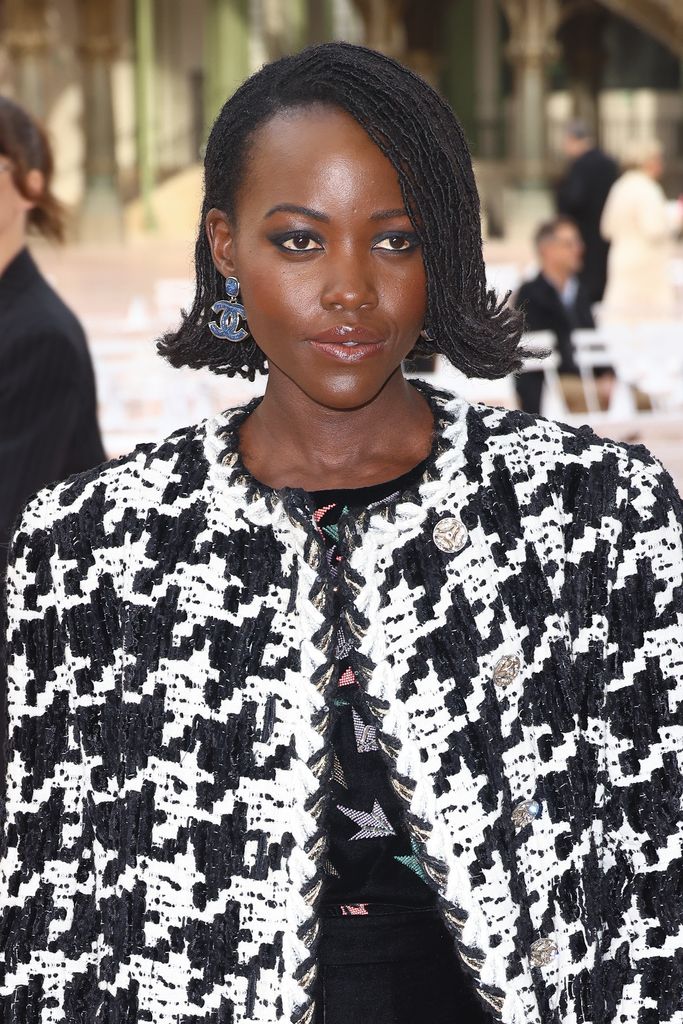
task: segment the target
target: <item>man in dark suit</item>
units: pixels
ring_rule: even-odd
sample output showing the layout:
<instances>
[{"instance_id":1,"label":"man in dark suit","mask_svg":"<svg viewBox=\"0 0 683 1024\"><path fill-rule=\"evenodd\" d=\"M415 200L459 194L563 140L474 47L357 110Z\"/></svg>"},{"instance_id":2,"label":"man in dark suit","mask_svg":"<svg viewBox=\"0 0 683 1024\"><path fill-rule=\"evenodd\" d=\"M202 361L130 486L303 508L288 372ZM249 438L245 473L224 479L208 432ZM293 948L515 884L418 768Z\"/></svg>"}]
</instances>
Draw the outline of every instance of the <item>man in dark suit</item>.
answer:
<instances>
[{"instance_id":1,"label":"man in dark suit","mask_svg":"<svg viewBox=\"0 0 683 1024\"><path fill-rule=\"evenodd\" d=\"M596 146L585 126L579 122L572 122L565 131L564 149L571 165L557 189L556 202L558 213L572 218L578 226L584 245L583 265L579 277L586 290L590 302L595 303L602 299L606 283L608 244L601 236L599 228L602 211L608 194L619 174L617 163Z\"/></svg>"},{"instance_id":2,"label":"man in dark suit","mask_svg":"<svg viewBox=\"0 0 683 1024\"><path fill-rule=\"evenodd\" d=\"M570 408L574 403L574 396L581 391L579 372L573 356L571 333L574 328L595 328L588 295L578 276L582 264L583 244L577 226L567 217L558 217L539 226L534 239L541 271L535 278L522 284L514 298L514 305L524 311L526 331L550 330L555 334L560 360L558 371ZM533 413L540 413L543 383L543 374L540 370L519 374L515 379L515 386L522 410ZM612 372L609 367L600 367L595 376L612 377ZM598 389L604 393L609 381L605 380Z\"/></svg>"}]
</instances>

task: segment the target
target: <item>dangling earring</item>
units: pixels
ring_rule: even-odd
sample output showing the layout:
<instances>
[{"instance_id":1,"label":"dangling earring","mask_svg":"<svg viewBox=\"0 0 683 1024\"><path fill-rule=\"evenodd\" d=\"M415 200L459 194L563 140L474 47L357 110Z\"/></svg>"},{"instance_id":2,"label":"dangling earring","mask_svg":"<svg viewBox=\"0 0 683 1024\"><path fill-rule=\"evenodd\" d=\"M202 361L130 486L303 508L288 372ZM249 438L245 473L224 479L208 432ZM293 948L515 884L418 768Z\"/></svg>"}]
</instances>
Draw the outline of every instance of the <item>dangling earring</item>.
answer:
<instances>
[{"instance_id":1,"label":"dangling earring","mask_svg":"<svg viewBox=\"0 0 683 1024\"><path fill-rule=\"evenodd\" d=\"M429 328L425 327L420 333L423 339L429 342L433 342L434 340L433 334Z\"/></svg>"},{"instance_id":2,"label":"dangling earring","mask_svg":"<svg viewBox=\"0 0 683 1024\"><path fill-rule=\"evenodd\" d=\"M244 306L236 301L240 286L237 278L232 276L225 279L225 289L228 299L215 302L211 308L213 312L221 314L219 323L213 321L208 324L210 330L216 337L233 342L240 342L248 336L249 331L240 326L240 319L247 320Z\"/></svg>"}]
</instances>

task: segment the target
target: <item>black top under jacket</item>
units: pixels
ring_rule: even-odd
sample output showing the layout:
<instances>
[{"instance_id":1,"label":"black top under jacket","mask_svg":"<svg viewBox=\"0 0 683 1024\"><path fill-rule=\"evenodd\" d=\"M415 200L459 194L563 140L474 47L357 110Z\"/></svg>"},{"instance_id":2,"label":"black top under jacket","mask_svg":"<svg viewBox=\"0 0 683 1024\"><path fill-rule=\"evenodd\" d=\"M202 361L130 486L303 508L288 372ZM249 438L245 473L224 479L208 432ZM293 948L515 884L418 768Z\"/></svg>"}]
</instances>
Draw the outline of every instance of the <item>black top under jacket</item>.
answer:
<instances>
[{"instance_id":1,"label":"black top under jacket","mask_svg":"<svg viewBox=\"0 0 683 1024\"><path fill-rule=\"evenodd\" d=\"M400 802L392 787L376 738L372 717L366 705L365 694L354 672L350 657L352 646L339 620L335 648L337 685L331 707L331 743L335 754L331 782L331 799L326 816L329 844L322 901L324 916L377 916L436 906L436 898L413 850L399 810ZM394 499L422 478L427 462L423 460L407 472L391 480L370 486L317 490L309 494L309 503L314 508L313 521L326 546L330 574L336 581L346 554L339 536L339 522L342 517L354 517L362 507L371 509L390 498Z\"/></svg>"},{"instance_id":2,"label":"black top under jacket","mask_svg":"<svg viewBox=\"0 0 683 1024\"><path fill-rule=\"evenodd\" d=\"M606 283L608 244L600 235L600 223L602 211L609 191L619 175L618 166L614 160L598 148L593 148L573 161L557 189L556 202L558 212L572 218L577 224L585 245L584 264L579 276L592 303L602 299Z\"/></svg>"},{"instance_id":3,"label":"black top under jacket","mask_svg":"<svg viewBox=\"0 0 683 1024\"><path fill-rule=\"evenodd\" d=\"M28 250L24 247L0 277L0 579L4 572L12 523L29 496L46 485L97 465L106 460L96 416L96 397L94 373L83 330L77 319L42 276Z\"/></svg>"}]
</instances>

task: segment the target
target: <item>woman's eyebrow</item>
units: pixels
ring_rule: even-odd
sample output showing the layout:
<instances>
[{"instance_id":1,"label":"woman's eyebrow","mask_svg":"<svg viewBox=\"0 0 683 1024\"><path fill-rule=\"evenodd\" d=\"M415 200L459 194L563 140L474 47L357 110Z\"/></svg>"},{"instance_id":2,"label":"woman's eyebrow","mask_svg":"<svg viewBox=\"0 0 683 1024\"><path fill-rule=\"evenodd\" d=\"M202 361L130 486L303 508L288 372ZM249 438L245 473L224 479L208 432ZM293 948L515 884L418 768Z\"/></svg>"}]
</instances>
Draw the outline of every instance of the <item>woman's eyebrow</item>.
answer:
<instances>
[{"instance_id":1,"label":"woman's eyebrow","mask_svg":"<svg viewBox=\"0 0 683 1024\"><path fill-rule=\"evenodd\" d=\"M330 217L322 212L306 207L295 204L283 203L272 207L264 216L264 220L278 212L293 213L302 215L325 223L329 223ZM369 219L373 221L378 221L392 219L398 217L407 217L408 215L404 208L389 209L377 211L371 214Z\"/></svg>"},{"instance_id":2,"label":"woman's eyebrow","mask_svg":"<svg viewBox=\"0 0 683 1024\"><path fill-rule=\"evenodd\" d=\"M408 215L404 208L387 209L373 213L370 217L371 220L381 220L392 219L398 217L407 217Z\"/></svg>"},{"instance_id":3,"label":"woman's eyebrow","mask_svg":"<svg viewBox=\"0 0 683 1024\"><path fill-rule=\"evenodd\" d=\"M328 223L330 220L329 216L310 208L293 204L283 203L273 207L265 214L264 219L268 218L277 212L296 213L303 215L316 220Z\"/></svg>"}]
</instances>

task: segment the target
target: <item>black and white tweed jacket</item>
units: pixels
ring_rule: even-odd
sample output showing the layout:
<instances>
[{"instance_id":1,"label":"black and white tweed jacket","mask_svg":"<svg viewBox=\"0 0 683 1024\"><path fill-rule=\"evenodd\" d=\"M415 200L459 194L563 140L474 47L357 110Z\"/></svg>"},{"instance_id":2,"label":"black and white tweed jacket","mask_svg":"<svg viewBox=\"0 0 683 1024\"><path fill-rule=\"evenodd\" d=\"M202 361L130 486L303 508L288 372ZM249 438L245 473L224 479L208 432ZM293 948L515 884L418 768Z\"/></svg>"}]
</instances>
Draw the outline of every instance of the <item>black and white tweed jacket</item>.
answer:
<instances>
[{"instance_id":1,"label":"black and white tweed jacket","mask_svg":"<svg viewBox=\"0 0 683 1024\"><path fill-rule=\"evenodd\" d=\"M0 995L5 1024L213 1024L311 1020L325 836L322 826L330 765L327 725L335 640L324 551L297 490L271 491L250 477L238 457L237 430L250 407L233 411L40 493L29 503L14 538L9 576L9 774L1 878L3 970ZM506 1024L683 1024L683 572L681 502L667 473L647 451L521 413L475 405L420 385L434 408L438 428L424 480L397 501L341 524L343 629L354 642L354 670L363 685L406 822L455 943L491 1017Z\"/></svg>"}]
</instances>

